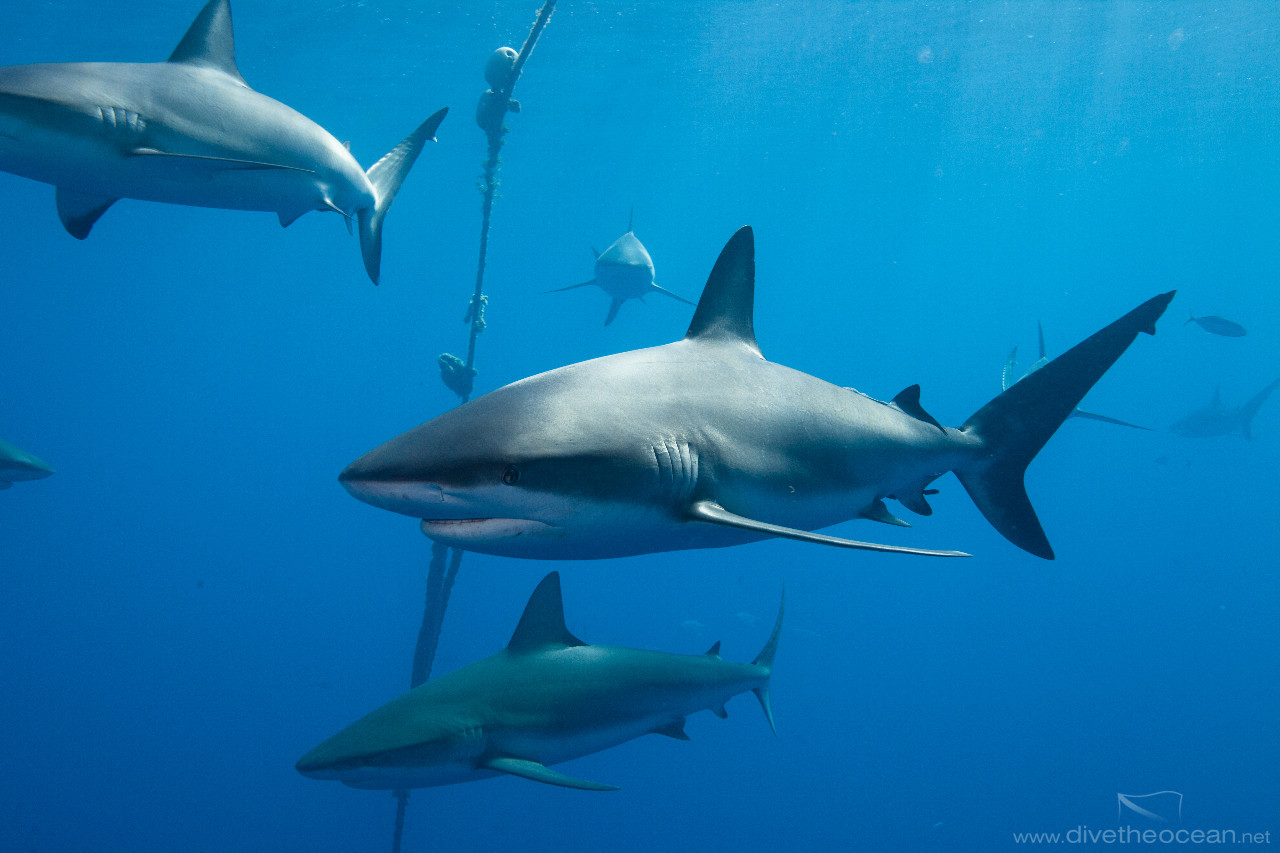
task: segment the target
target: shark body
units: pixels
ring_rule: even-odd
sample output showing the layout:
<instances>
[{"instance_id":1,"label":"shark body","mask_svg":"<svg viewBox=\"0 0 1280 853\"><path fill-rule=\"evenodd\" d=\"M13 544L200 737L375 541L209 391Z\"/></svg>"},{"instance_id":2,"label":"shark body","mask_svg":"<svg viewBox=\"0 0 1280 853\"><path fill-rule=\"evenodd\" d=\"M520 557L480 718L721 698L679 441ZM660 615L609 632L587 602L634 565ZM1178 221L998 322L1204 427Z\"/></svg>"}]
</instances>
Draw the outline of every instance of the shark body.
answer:
<instances>
[{"instance_id":1,"label":"shark body","mask_svg":"<svg viewBox=\"0 0 1280 853\"><path fill-rule=\"evenodd\" d=\"M82 240L97 221L120 197L195 206L275 212L285 227L309 210L332 211L358 222L362 255L368 275L376 284L379 278L383 221L395 195L426 141L431 140L447 110L439 110L368 171L362 170L347 148L319 125L287 106L249 88L236 68L229 0L209 0L166 63L52 63L0 67L0 170L55 185L58 214L67 232Z\"/></svg>"},{"instance_id":2,"label":"shark body","mask_svg":"<svg viewBox=\"0 0 1280 853\"><path fill-rule=\"evenodd\" d=\"M8 489L15 482L41 479L50 476L54 471L52 467L42 460L0 439L0 490Z\"/></svg>"},{"instance_id":3,"label":"shark body","mask_svg":"<svg viewBox=\"0 0 1280 853\"><path fill-rule=\"evenodd\" d=\"M1279 377L1252 397L1248 402L1235 409L1222 404L1220 390L1215 390L1214 396L1209 405L1190 413L1173 424L1169 429L1176 434L1190 438L1208 438L1237 433L1252 439L1252 421L1269 396L1280 386Z\"/></svg>"},{"instance_id":4,"label":"shark body","mask_svg":"<svg viewBox=\"0 0 1280 853\"><path fill-rule=\"evenodd\" d=\"M965 554L860 542L811 532L856 517L903 525L883 503L893 497L918 514L929 515L929 484L953 470L985 516L1012 543L1040 557L1053 558L1052 550L1022 485L1026 466L1087 392L1142 331L1152 334L1173 293L1156 296L1007 390L956 428L944 427L921 407L919 386L911 386L886 403L764 359L753 334L754 244L751 228L743 228L728 242L712 271L686 336L681 341L569 365L510 384L452 410L377 447L348 466L338 478L353 495L375 506L419 518L426 536L459 549L526 558L591 559L740 544L777 536L849 548L945 556Z\"/></svg>"},{"instance_id":5,"label":"shark body","mask_svg":"<svg viewBox=\"0 0 1280 853\"><path fill-rule=\"evenodd\" d=\"M629 299L642 299L648 294L658 292L690 305L695 304L655 283L655 269L649 253L633 232L629 222L629 230L615 241L602 253L596 253L595 277L591 280L551 291L560 292L592 285L598 286L612 298L604 325L609 325L615 318L622 305Z\"/></svg>"},{"instance_id":6,"label":"shark body","mask_svg":"<svg viewBox=\"0 0 1280 853\"><path fill-rule=\"evenodd\" d=\"M652 732L686 740L685 717L707 708L723 717L725 701L747 690L755 692L772 728L769 683L783 616L781 607L770 639L752 664L723 661L717 643L704 655L684 655L582 643L565 626L559 576L553 571L537 586L507 647L496 654L413 688L320 744L297 762L297 771L312 778L337 780L356 788L397 789L438 786L509 774L555 785L588 790L616 790L612 786L576 779L548 766L600 751Z\"/></svg>"}]
</instances>

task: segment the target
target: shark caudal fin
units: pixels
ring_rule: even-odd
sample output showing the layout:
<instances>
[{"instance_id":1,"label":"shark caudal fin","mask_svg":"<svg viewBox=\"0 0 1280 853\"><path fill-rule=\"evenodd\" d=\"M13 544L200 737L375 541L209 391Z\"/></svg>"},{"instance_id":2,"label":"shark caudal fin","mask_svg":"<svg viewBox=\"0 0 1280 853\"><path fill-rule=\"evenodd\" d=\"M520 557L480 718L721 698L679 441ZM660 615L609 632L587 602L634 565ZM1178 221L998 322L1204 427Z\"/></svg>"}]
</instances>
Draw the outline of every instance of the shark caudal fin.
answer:
<instances>
[{"instance_id":1,"label":"shark caudal fin","mask_svg":"<svg viewBox=\"0 0 1280 853\"><path fill-rule=\"evenodd\" d=\"M449 109L443 108L431 116L399 144L367 170L366 175L374 188L375 207L357 210L362 257L368 274L375 285L379 282L383 222L397 192L427 141L434 141L436 131Z\"/></svg>"},{"instance_id":2,"label":"shark caudal fin","mask_svg":"<svg viewBox=\"0 0 1280 853\"><path fill-rule=\"evenodd\" d=\"M784 588L777 617L771 634L764 647L753 662L753 665L759 667L765 671L766 675L764 682L753 691L760 703L772 731L776 734L776 728L772 714L769 687L772 667L781 630L785 608L785 601L786 597ZM718 651L718 643L711 651Z\"/></svg>"},{"instance_id":3,"label":"shark caudal fin","mask_svg":"<svg viewBox=\"0 0 1280 853\"><path fill-rule=\"evenodd\" d=\"M1252 422L1262 405L1276 388L1280 386L1280 377L1268 385L1241 407L1239 414L1241 432L1248 439L1252 439Z\"/></svg>"},{"instance_id":4,"label":"shark caudal fin","mask_svg":"<svg viewBox=\"0 0 1280 853\"><path fill-rule=\"evenodd\" d=\"M1174 296L1173 291L1154 297L1052 361L1018 381L971 416L960 429L979 438L987 451L981 459L954 472L984 516L1004 537L1017 546L1046 560L1055 556L1025 491L1024 477L1027 466L1092 387L1134 341L1138 333L1155 334L1155 324Z\"/></svg>"}]
</instances>

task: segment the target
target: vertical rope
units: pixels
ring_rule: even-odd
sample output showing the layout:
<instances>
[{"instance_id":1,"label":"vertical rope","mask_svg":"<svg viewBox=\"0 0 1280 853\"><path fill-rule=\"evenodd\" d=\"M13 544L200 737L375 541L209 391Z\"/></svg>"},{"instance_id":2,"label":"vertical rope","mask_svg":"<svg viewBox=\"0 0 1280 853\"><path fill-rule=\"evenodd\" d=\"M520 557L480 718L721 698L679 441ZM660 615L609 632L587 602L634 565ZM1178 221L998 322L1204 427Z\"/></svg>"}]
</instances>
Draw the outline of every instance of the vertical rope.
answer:
<instances>
[{"instance_id":1,"label":"vertical rope","mask_svg":"<svg viewBox=\"0 0 1280 853\"><path fill-rule=\"evenodd\" d=\"M461 404L469 400L474 386L476 345L479 334L485 330L484 310L488 301L483 289L493 204L499 183L500 152L508 129L503 122L506 112L520 109L510 96L526 62L554 10L556 0L546 0L525 41L512 64L505 83L485 92L477 112L477 121L486 134L487 150L480 187L483 196L480 239L475 287L464 320L469 326L468 350L465 362L445 352L438 360L443 382L459 396ZM410 688L416 687L429 679L450 596L461 566L463 551L433 542L422 620L411 669ZM408 798L407 789L392 793L397 803L391 853L400 853Z\"/></svg>"}]
</instances>

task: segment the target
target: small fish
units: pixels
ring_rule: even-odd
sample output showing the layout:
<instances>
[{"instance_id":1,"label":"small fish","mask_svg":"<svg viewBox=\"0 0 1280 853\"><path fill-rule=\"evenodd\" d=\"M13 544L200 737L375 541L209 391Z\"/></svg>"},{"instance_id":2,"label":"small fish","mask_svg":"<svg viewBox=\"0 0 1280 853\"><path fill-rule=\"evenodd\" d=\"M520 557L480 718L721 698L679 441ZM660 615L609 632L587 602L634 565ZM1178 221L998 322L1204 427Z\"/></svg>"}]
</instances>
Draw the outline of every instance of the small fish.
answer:
<instances>
[{"instance_id":1,"label":"small fish","mask_svg":"<svg viewBox=\"0 0 1280 853\"><path fill-rule=\"evenodd\" d=\"M1247 335L1247 330L1239 324L1216 315L1207 315L1199 317L1192 315L1184 325L1193 322L1209 333L1221 336L1232 337L1240 337Z\"/></svg>"}]
</instances>

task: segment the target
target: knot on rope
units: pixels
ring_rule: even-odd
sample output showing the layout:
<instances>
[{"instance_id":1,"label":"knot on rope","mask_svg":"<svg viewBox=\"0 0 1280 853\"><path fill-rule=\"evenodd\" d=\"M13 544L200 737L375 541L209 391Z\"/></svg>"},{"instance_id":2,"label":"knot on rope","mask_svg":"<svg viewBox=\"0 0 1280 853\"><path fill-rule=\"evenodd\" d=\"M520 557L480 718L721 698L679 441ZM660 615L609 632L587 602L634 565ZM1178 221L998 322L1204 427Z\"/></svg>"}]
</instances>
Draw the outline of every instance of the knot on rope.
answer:
<instances>
[{"instance_id":1,"label":"knot on rope","mask_svg":"<svg viewBox=\"0 0 1280 853\"><path fill-rule=\"evenodd\" d=\"M442 381L448 388L460 397L466 397L471 394L477 369L467 366L463 360L449 353L444 353L437 358Z\"/></svg>"},{"instance_id":2,"label":"knot on rope","mask_svg":"<svg viewBox=\"0 0 1280 853\"><path fill-rule=\"evenodd\" d=\"M486 326L486 322L484 313L488 300L488 296L482 293L473 297L469 304L463 319L463 323L470 324L476 333L484 332Z\"/></svg>"}]
</instances>

